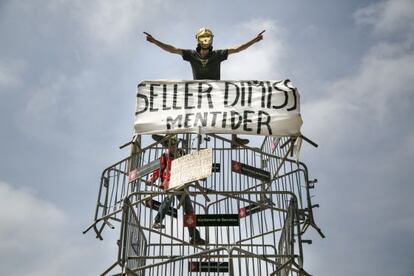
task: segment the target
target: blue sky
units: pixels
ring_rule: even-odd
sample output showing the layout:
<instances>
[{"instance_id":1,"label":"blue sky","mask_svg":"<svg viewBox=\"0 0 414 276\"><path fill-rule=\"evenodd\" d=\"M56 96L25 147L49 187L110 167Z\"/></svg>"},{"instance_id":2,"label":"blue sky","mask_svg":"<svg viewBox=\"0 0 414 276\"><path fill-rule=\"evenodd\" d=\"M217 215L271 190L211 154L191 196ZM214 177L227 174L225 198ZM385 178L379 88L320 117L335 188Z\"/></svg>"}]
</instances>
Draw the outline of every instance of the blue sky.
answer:
<instances>
[{"instance_id":1,"label":"blue sky","mask_svg":"<svg viewBox=\"0 0 414 276\"><path fill-rule=\"evenodd\" d=\"M324 240L309 232L314 242L305 248L305 267L314 275L413 275L414 223L412 168L414 162L413 95L414 79L414 4L413 0L355 1L219 1L156 1L62 0L13 1L1 0L0 5L0 270L0 275L97 275L116 258L114 242L110 237L102 242L95 240L92 234L82 236L81 231L92 221L100 174L105 167L126 156L128 151L117 147L129 140L132 132L136 85L139 81L150 79L191 79L191 68L177 56L166 53L145 41L142 31L147 31L160 40L182 48L195 48L194 32L204 25L214 30L214 45L217 49L239 45L266 28L264 40L245 51L229 58L222 66L222 79L290 79L299 89L304 122L303 133L320 144L318 150L305 145L301 157L310 167L311 175L319 180L314 198L321 206L316 212L316 220L327 236Z\"/></svg>"}]
</instances>

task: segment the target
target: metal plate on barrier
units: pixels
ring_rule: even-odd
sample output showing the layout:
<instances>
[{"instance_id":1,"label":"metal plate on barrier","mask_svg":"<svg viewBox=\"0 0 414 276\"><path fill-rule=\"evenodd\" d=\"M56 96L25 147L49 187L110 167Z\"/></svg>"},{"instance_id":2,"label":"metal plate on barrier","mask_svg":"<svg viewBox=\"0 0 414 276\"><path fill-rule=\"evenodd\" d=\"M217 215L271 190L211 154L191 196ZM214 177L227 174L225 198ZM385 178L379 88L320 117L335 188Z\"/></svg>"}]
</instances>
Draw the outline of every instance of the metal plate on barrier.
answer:
<instances>
[{"instance_id":1,"label":"metal plate on barrier","mask_svg":"<svg viewBox=\"0 0 414 276\"><path fill-rule=\"evenodd\" d=\"M229 272L229 263L227 262L189 262L189 264L188 268L189 272Z\"/></svg>"},{"instance_id":2,"label":"metal plate on barrier","mask_svg":"<svg viewBox=\"0 0 414 276\"><path fill-rule=\"evenodd\" d=\"M144 205L147 207L158 211L162 203L158 201L153 199L149 199L144 202ZM176 208L170 207L166 210L165 214L171 216L175 218L177 218L178 211Z\"/></svg>"},{"instance_id":3,"label":"metal plate on barrier","mask_svg":"<svg viewBox=\"0 0 414 276\"><path fill-rule=\"evenodd\" d=\"M266 182L270 181L271 176L269 172L252 166L238 162L239 161L232 160L231 167L233 172L240 173L240 174L255 178Z\"/></svg>"},{"instance_id":4,"label":"metal plate on barrier","mask_svg":"<svg viewBox=\"0 0 414 276\"><path fill-rule=\"evenodd\" d=\"M190 214L188 215L184 215L184 226L187 227L195 227L206 226L204 227L213 226L239 226L240 224L239 214L214 214L202 215Z\"/></svg>"},{"instance_id":5,"label":"metal plate on barrier","mask_svg":"<svg viewBox=\"0 0 414 276\"><path fill-rule=\"evenodd\" d=\"M221 166L220 168L220 163L213 163L212 166L212 170L213 174L215 172L220 172Z\"/></svg>"},{"instance_id":6,"label":"metal plate on barrier","mask_svg":"<svg viewBox=\"0 0 414 276\"><path fill-rule=\"evenodd\" d=\"M251 215L255 213L257 213L263 210L259 205L253 204L251 204L239 209L239 217L242 218L243 218L247 216Z\"/></svg>"},{"instance_id":7,"label":"metal plate on barrier","mask_svg":"<svg viewBox=\"0 0 414 276\"><path fill-rule=\"evenodd\" d=\"M128 181L131 182L139 178L149 174L153 172L155 170L160 168L160 161L161 160L157 159L139 168L137 168L129 172L128 177Z\"/></svg>"}]
</instances>

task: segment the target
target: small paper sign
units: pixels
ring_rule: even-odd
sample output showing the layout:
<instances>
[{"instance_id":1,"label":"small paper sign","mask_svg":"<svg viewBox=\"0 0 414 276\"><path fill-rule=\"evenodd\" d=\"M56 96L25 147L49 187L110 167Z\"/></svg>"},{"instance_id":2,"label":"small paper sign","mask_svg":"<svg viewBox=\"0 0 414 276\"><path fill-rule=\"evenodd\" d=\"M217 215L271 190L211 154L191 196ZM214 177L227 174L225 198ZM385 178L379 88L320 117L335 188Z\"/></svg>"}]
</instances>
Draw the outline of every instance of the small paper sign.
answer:
<instances>
[{"instance_id":1,"label":"small paper sign","mask_svg":"<svg viewBox=\"0 0 414 276\"><path fill-rule=\"evenodd\" d=\"M223 226L239 226L240 224L239 214L216 214L200 215L190 214L188 215L184 215L184 226L187 227L196 227Z\"/></svg>"},{"instance_id":2,"label":"small paper sign","mask_svg":"<svg viewBox=\"0 0 414 276\"><path fill-rule=\"evenodd\" d=\"M229 263L227 262L189 262L188 268L189 272L229 272Z\"/></svg>"},{"instance_id":3,"label":"small paper sign","mask_svg":"<svg viewBox=\"0 0 414 276\"><path fill-rule=\"evenodd\" d=\"M251 204L249 205L239 209L239 216L240 218L244 218L245 217L261 211L264 209L259 206L260 205L253 204Z\"/></svg>"},{"instance_id":4,"label":"small paper sign","mask_svg":"<svg viewBox=\"0 0 414 276\"><path fill-rule=\"evenodd\" d=\"M219 174L220 170L220 163L213 163L212 166L212 171L213 173L218 172Z\"/></svg>"},{"instance_id":5,"label":"small paper sign","mask_svg":"<svg viewBox=\"0 0 414 276\"><path fill-rule=\"evenodd\" d=\"M264 181L269 182L271 177L270 172L261 169L245 164L239 162L234 160L232 160L232 171L238 173Z\"/></svg>"}]
</instances>

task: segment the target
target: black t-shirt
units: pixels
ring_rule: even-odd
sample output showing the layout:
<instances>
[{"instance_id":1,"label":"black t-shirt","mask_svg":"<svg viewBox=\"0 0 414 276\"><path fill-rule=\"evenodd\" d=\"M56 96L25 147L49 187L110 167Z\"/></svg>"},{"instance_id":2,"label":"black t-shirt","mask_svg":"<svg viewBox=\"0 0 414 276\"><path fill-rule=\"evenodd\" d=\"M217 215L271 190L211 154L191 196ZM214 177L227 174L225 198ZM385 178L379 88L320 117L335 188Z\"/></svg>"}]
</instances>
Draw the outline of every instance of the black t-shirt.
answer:
<instances>
[{"instance_id":1,"label":"black t-shirt","mask_svg":"<svg viewBox=\"0 0 414 276\"><path fill-rule=\"evenodd\" d=\"M210 51L209 55L204 59L201 58L197 51L193 50L182 50L183 55L182 56L184 60L190 62L192 68L193 76L193 80L202 80L206 79L211 80L220 80L220 63L228 58L228 50L226 49L224 50L216 50Z\"/></svg>"}]
</instances>

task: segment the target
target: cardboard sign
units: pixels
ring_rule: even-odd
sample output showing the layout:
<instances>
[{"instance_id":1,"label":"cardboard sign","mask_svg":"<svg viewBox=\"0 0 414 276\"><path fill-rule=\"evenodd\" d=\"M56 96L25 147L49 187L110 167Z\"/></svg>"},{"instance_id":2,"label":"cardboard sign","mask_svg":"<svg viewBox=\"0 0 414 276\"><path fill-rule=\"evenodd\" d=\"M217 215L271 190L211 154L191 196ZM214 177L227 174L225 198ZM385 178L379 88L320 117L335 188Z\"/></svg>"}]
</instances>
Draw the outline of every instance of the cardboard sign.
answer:
<instances>
[{"instance_id":1,"label":"cardboard sign","mask_svg":"<svg viewBox=\"0 0 414 276\"><path fill-rule=\"evenodd\" d=\"M128 181L131 182L139 178L149 174L153 172L155 170L160 168L160 161L161 160L157 159L139 168L137 168L129 172L128 177Z\"/></svg>"},{"instance_id":2,"label":"cardboard sign","mask_svg":"<svg viewBox=\"0 0 414 276\"><path fill-rule=\"evenodd\" d=\"M229 272L229 263L227 262L189 262L188 267L188 271L191 272Z\"/></svg>"},{"instance_id":3,"label":"cardboard sign","mask_svg":"<svg viewBox=\"0 0 414 276\"><path fill-rule=\"evenodd\" d=\"M162 203L153 199L148 199L150 200L147 200L143 203L146 207L159 211L160 207ZM170 207L166 210L165 214L175 218L177 218L178 211L176 208Z\"/></svg>"},{"instance_id":4,"label":"cardboard sign","mask_svg":"<svg viewBox=\"0 0 414 276\"><path fill-rule=\"evenodd\" d=\"M224 226L239 226L240 224L239 214L209 214L201 215L191 214L188 214L184 215L184 226L187 227L195 227Z\"/></svg>"},{"instance_id":5,"label":"cardboard sign","mask_svg":"<svg viewBox=\"0 0 414 276\"><path fill-rule=\"evenodd\" d=\"M261 169L245 164L239 162L234 160L232 160L232 165L231 167L233 172L240 173L240 174L255 178L264 181L269 182L271 178L271 176L270 172Z\"/></svg>"},{"instance_id":6,"label":"cardboard sign","mask_svg":"<svg viewBox=\"0 0 414 276\"><path fill-rule=\"evenodd\" d=\"M212 172L212 149L210 148L185 155L172 161L171 169L170 184L169 188L173 189L177 189L185 184L193 182L199 180L204 179L210 176Z\"/></svg>"}]
</instances>

